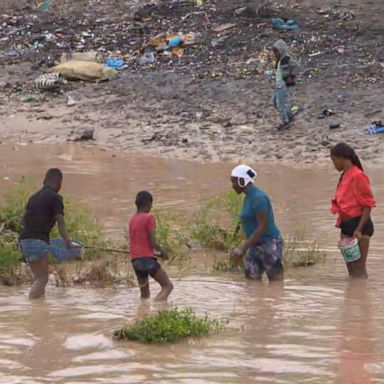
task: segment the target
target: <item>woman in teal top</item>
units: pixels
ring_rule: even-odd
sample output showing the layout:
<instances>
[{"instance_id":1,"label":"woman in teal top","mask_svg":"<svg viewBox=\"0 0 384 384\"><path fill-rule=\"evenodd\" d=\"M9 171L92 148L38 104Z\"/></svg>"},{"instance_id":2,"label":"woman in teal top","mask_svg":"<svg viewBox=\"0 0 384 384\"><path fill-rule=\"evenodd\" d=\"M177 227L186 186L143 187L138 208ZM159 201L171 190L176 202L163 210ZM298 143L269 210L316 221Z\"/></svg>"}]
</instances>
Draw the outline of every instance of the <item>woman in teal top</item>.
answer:
<instances>
[{"instance_id":1,"label":"woman in teal top","mask_svg":"<svg viewBox=\"0 0 384 384\"><path fill-rule=\"evenodd\" d=\"M244 192L245 196L240 218L243 229L247 239L241 246L233 250L231 257L237 261L247 252L244 262L245 275L247 278L261 280L263 274L265 271L270 281L279 281L284 279L283 258L283 241L280 232L275 223L272 206L269 198L266 193L255 186L254 181L257 174L252 168L246 165L241 165L233 169L231 176L232 188L239 194Z\"/></svg>"}]
</instances>

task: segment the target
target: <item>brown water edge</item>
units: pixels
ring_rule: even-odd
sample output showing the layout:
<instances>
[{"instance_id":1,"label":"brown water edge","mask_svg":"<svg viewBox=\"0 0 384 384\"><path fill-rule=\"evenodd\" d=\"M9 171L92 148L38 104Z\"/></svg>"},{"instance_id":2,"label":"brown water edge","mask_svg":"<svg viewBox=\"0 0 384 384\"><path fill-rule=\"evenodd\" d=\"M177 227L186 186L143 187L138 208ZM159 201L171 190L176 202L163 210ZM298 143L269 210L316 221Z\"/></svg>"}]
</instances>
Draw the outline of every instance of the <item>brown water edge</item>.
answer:
<instances>
[{"instance_id":1,"label":"brown water edge","mask_svg":"<svg viewBox=\"0 0 384 384\"><path fill-rule=\"evenodd\" d=\"M215 317L226 317L231 320L229 330L217 336L163 347L113 342L111 336L113 330L159 308L139 305L137 288L125 288L96 290L83 288L49 288L45 301L32 303L27 300L27 287L11 288L0 287L0 383L174 383L379 383L384 382L384 367L382 360L384 346L381 336L384 326L382 303L383 292L381 251L382 211L380 205L375 211L376 233L369 262L370 279L366 285L348 283L341 257L335 252L329 252L329 261L325 265L296 270L286 282L284 289L246 282L240 275L177 274L170 270L176 287L169 305L192 306L198 313L208 312ZM13 147L1 145L0 150L0 189L2 195L7 185L17 180L21 175L28 174L41 178L47 167L60 166L65 174L64 192L86 202L104 222L109 234L120 232L133 208L133 197L139 189L148 188L154 193L157 206L189 215L206 199L229 188L229 172L233 164L205 164L158 159L139 155L117 155L94 148L75 146L39 146ZM333 226L334 219L329 213L329 201L338 178L332 168L295 168L253 164L259 173L258 184L270 193L274 203L278 223L286 236L304 228L308 237L319 239L321 247L334 251L337 233ZM368 170L379 202L382 196L381 171L373 168ZM150 288L156 293L158 287L153 283Z\"/></svg>"}]
</instances>

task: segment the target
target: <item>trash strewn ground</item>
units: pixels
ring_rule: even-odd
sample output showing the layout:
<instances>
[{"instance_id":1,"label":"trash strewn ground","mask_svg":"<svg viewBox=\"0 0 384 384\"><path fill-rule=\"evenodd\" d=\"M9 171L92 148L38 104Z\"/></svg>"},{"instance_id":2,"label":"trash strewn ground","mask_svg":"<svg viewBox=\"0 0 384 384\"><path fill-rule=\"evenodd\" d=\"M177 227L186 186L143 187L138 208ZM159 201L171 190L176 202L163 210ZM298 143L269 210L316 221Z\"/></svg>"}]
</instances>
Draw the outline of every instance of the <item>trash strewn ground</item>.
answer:
<instances>
[{"instance_id":1,"label":"trash strewn ground","mask_svg":"<svg viewBox=\"0 0 384 384\"><path fill-rule=\"evenodd\" d=\"M358 149L366 160L379 156L383 145L380 136L367 136L363 130L384 116L381 94L384 66L384 51L380 44L384 28L380 20L384 5L380 0L351 6L349 2L312 0L304 3L230 0L165 0L154 2L111 0L84 0L73 2L54 0L42 2L18 0L0 5L0 111L2 118L0 125L1 141L52 143L72 139L74 131L93 130L95 140L89 143L119 150L146 151L175 157L205 160L245 159L251 161L264 159L293 162L312 162L326 159L330 144L340 140L348 141ZM271 93L274 86L273 63L269 48L278 37L285 39L303 67L293 102L301 109L294 126L288 132L276 132L279 117L271 105ZM79 76L83 80L97 80L92 82L74 81L57 68L70 64L72 60L86 62L99 69L99 77ZM61 73L61 77L45 80L38 77L47 72ZM332 117L322 113L332 110Z\"/></svg>"}]
</instances>

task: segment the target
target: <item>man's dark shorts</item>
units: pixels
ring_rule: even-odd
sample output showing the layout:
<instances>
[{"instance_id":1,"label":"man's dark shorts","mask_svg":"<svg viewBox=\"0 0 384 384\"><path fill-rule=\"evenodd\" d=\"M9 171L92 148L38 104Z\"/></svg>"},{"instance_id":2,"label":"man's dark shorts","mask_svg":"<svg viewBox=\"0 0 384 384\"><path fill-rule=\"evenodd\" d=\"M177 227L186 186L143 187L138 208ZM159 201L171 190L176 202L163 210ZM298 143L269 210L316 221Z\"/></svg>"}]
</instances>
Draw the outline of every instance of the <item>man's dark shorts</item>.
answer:
<instances>
[{"instance_id":1,"label":"man's dark shorts","mask_svg":"<svg viewBox=\"0 0 384 384\"><path fill-rule=\"evenodd\" d=\"M161 267L156 258L150 257L139 257L141 258L136 258L132 260L132 264L137 277L142 279L147 278L148 278L149 275L153 277L153 276Z\"/></svg>"}]
</instances>

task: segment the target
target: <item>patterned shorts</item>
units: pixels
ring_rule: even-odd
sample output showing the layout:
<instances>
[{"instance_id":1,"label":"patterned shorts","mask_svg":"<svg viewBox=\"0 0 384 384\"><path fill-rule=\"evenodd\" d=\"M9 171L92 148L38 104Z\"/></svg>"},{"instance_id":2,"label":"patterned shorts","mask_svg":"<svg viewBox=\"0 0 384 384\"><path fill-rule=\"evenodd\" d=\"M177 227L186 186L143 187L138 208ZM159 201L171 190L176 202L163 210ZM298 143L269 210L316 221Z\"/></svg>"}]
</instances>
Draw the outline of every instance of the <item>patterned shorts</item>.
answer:
<instances>
[{"instance_id":1,"label":"patterned shorts","mask_svg":"<svg viewBox=\"0 0 384 384\"><path fill-rule=\"evenodd\" d=\"M250 279L260 279L265 271L269 279L277 275L283 271L283 266L282 262L283 258L283 249L284 243L282 238L275 239L258 246L250 248L244 261L245 276Z\"/></svg>"}]
</instances>

